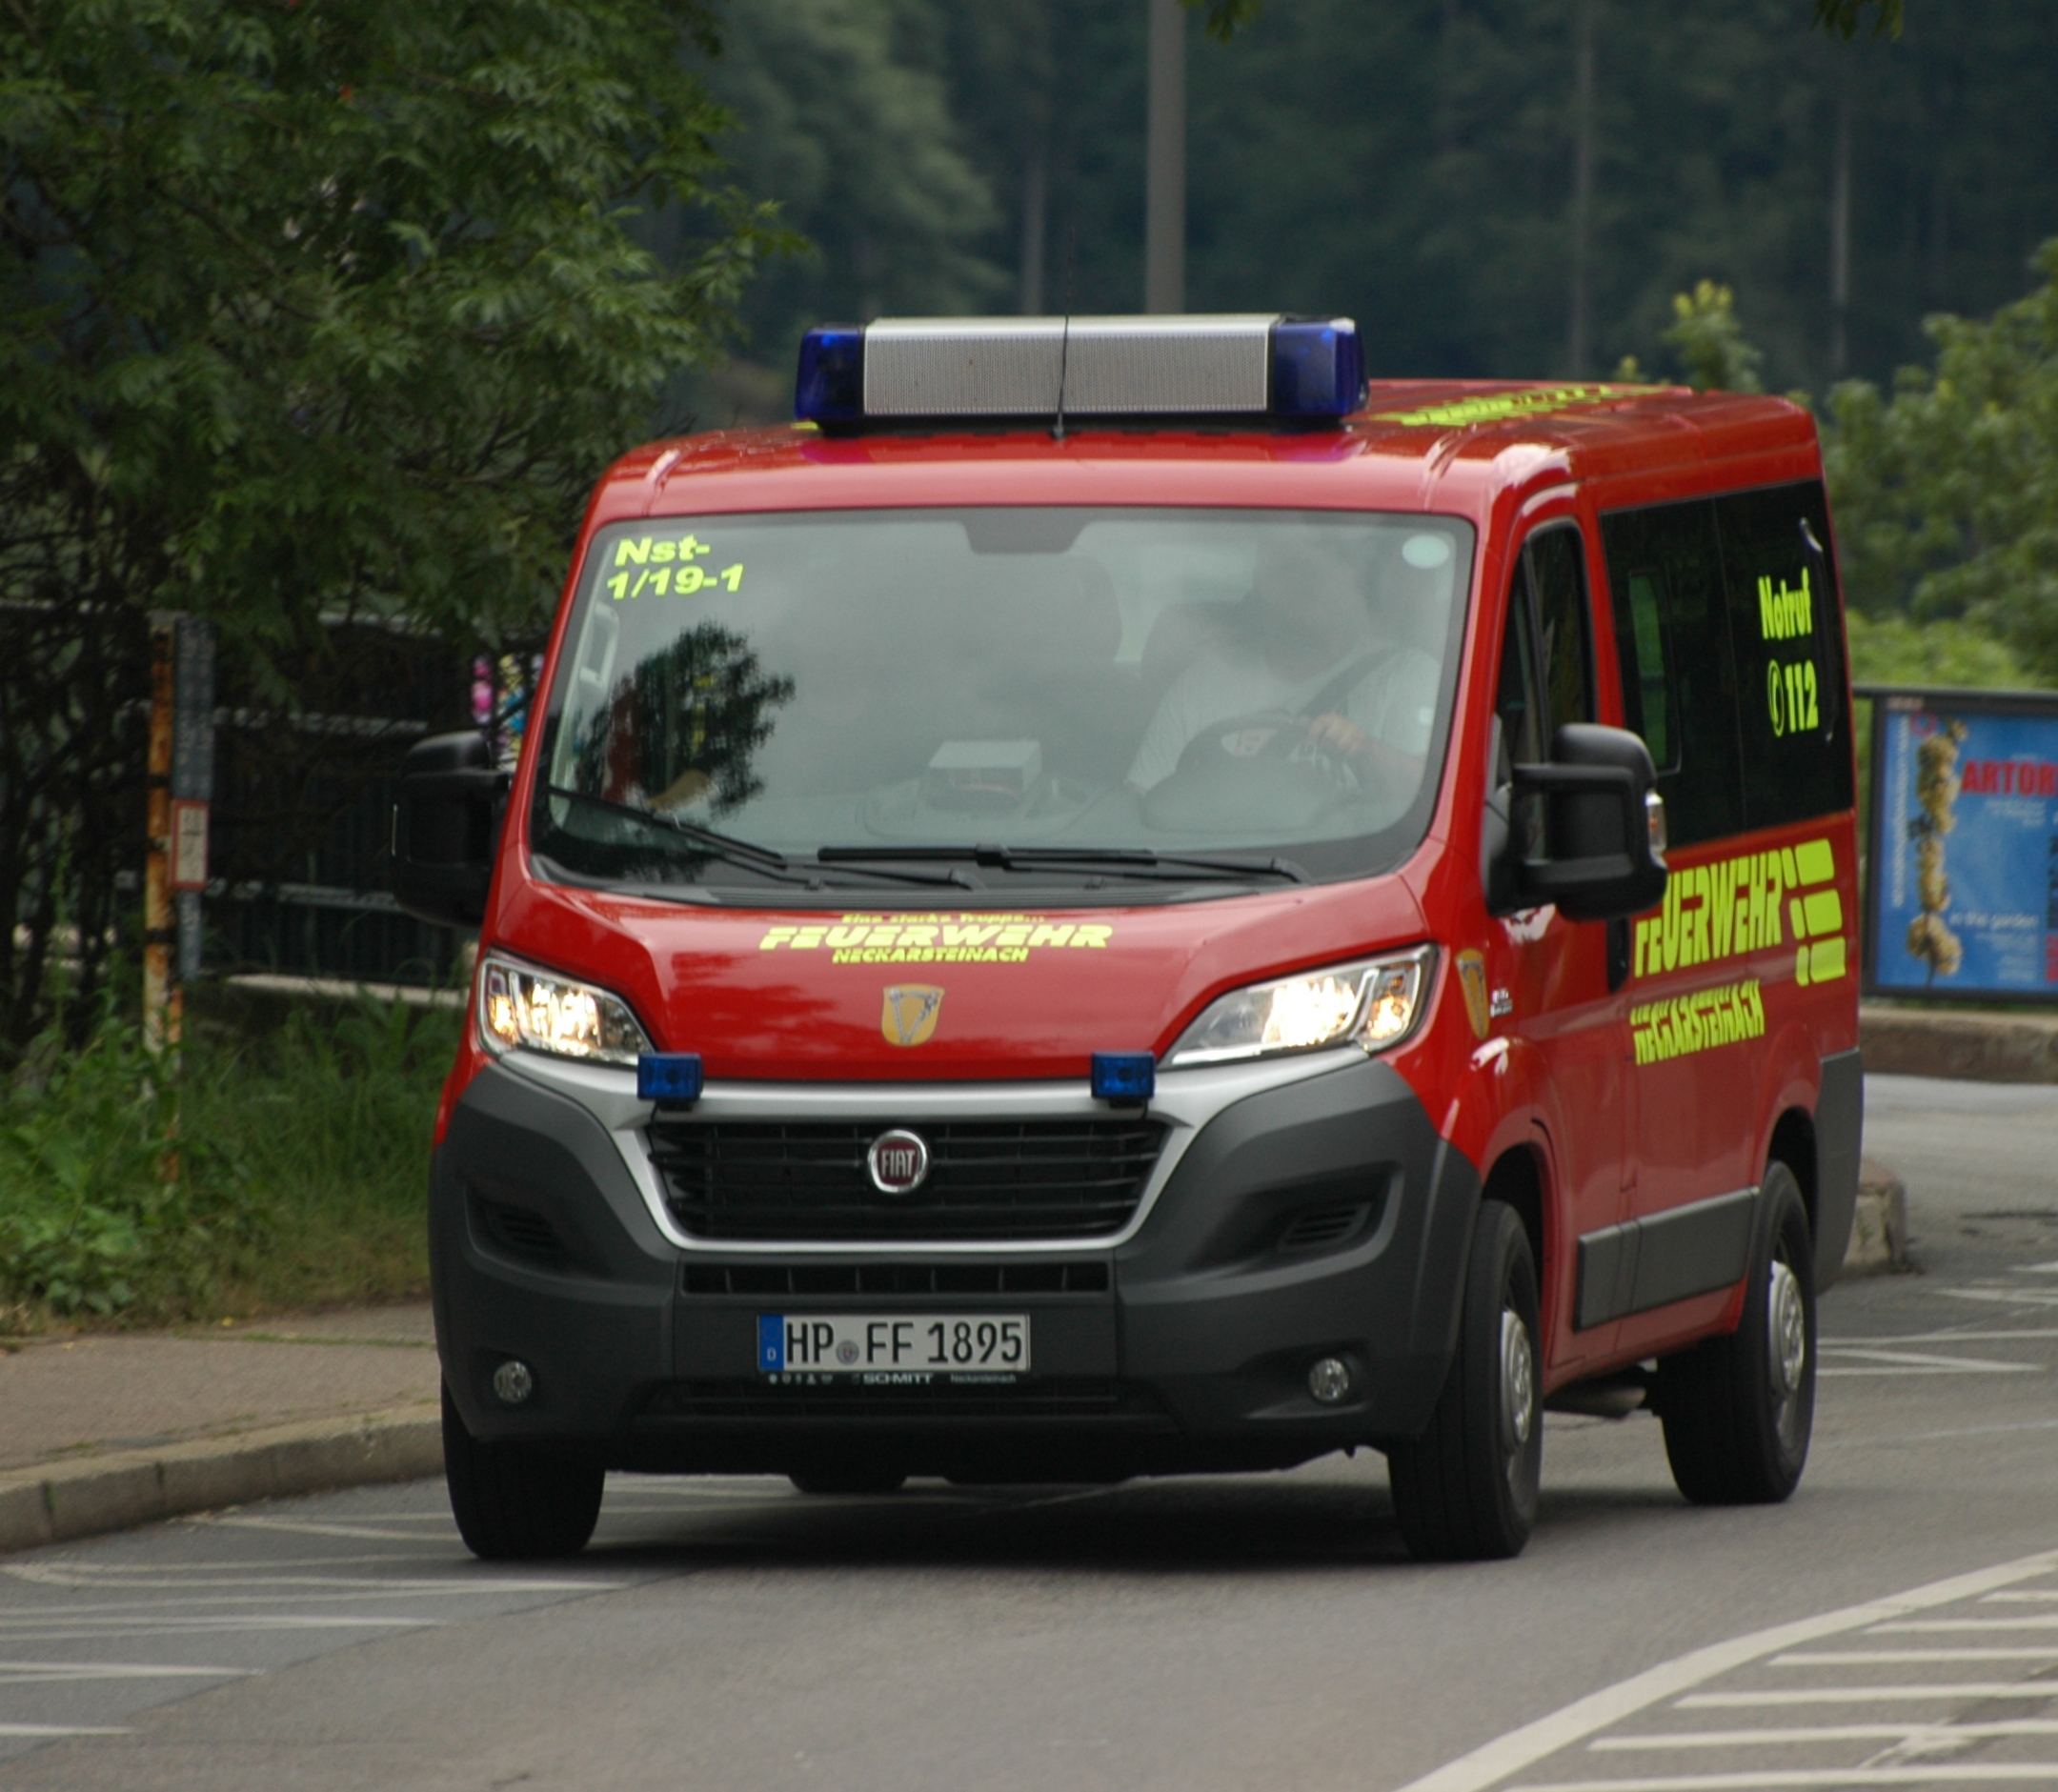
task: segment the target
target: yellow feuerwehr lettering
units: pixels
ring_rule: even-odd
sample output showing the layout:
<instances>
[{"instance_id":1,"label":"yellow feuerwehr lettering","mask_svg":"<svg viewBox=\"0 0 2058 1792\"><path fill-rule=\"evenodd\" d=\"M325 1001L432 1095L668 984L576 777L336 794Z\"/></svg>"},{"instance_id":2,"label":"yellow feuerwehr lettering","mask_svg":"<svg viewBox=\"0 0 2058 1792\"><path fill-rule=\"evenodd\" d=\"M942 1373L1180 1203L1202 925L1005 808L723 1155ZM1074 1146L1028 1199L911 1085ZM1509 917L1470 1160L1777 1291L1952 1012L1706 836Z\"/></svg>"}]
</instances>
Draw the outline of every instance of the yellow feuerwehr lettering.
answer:
<instances>
[{"instance_id":1,"label":"yellow feuerwehr lettering","mask_svg":"<svg viewBox=\"0 0 2058 1792\"><path fill-rule=\"evenodd\" d=\"M1711 905L1711 956L1718 959L1729 956L1732 947L1734 910L1734 893L1738 865L1735 859L1719 862L1710 868L1712 881L1708 898Z\"/></svg>"}]
</instances>

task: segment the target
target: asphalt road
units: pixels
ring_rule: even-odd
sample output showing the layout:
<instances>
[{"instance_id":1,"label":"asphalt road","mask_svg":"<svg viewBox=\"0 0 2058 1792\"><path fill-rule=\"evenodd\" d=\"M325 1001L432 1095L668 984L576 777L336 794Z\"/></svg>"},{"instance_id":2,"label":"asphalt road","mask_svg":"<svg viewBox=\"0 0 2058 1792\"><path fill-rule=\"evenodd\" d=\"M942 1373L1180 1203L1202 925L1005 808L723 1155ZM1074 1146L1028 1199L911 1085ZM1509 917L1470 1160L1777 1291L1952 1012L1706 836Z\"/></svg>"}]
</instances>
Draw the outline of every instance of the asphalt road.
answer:
<instances>
[{"instance_id":1,"label":"asphalt road","mask_svg":"<svg viewBox=\"0 0 2058 1792\"><path fill-rule=\"evenodd\" d=\"M770 1481L613 1480L595 1545L564 1568L487 1568L462 1552L437 1484L378 1489L234 1512L0 1561L0 1788L505 1787L1213 1788L1584 1787L1674 1792L2058 1782L2058 1092L1873 1078L1866 1148L1907 1179L1922 1273L1842 1286L1827 1299L1815 1455L1795 1500L1775 1510L1694 1511L1672 1491L1655 1420L1549 1420L1542 1524L1525 1557L1508 1565L1419 1568L1400 1546L1378 1458L1335 1459L1285 1476L1135 1484L1112 1490L913 1488L890 1500L808 1500Z\"/></svg>"}]
</instances>

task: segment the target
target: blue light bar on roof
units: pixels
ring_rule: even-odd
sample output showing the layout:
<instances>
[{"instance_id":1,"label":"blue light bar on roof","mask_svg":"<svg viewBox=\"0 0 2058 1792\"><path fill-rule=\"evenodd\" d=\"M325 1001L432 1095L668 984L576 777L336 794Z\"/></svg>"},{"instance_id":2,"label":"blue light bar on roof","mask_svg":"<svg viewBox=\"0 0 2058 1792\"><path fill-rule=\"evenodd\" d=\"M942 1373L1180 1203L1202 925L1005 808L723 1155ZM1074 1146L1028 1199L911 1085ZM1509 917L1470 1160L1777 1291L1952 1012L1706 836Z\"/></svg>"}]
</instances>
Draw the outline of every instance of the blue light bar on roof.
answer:
<instances>
[{"instance_id":1,"label":"blue light bar on roof","mask_svg":"<svg viewBox=\"0 0 2058 1792\"><path fill-rule=\"evenodd\" d=\"M1351 319L1301 319L1262 314L1122 317L878 320L867 326L827 326L809 331L800 348L796 418L833 429L918 420L1209 416L1311 423L1335 422L1358 408L1364 394L1364 358Z\"/></svg>"}]
</instances>

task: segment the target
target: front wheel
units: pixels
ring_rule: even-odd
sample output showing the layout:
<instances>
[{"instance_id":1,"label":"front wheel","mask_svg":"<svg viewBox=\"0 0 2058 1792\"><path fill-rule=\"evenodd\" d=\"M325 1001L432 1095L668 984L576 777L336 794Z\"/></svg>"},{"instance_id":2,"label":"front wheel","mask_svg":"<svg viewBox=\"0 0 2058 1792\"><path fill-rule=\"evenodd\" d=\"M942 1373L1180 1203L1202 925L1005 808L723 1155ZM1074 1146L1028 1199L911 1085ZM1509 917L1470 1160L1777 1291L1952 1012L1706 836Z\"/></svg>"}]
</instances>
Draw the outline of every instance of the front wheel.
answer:
<instances>
[{"instance_id":1,"label":"front wheel","mask_svg":"<svg viewBox=\"0 0 2058 1792\"><path fill-rule=\"evenodd\" d=\"M1488 1198L1478 1214L1466 1278L1458 1348L1430 1422L1420 1438L1387 1449L1392 1492L1400 1527L1412 1554L1422 1560L1509 1559L1522 1551L1533 1528L1538 1503L1543 1437L1539 1377L1539 1306L1536 1267L1526 1231L1511 1206Z\"/></svg>"},{"instance_id":2,"label":"front wheel","mask_svg":"<svg viewBox=\"0 0 2058 1792\"><path fill-rule=\"evenodd\" d=\"M584 1548L595 1526L603 1496L604 1469L596 1463L553 1455L533 1445L516 1442L483 1442L471 1437L446 1385L442 1392L442 1424L446 1480L453 1512L465 1543L474 1555L487 1560L534 1560L575 1555Z\"/></svg>"},{"instance_id":3,"label":"front wheel","mask_svg":"<svg viewBox=\"0 0 2058 1792\"><path fill-rule=\"evenodd\" d=\"M1799 1186L1788 1165L1774 1160L1765 1176L1742 1319L1736 1332L1699 1344L1661 1363L1656 1399L1674 1481L1685 1498L1701 1504L1771 1503L1786 1500L1800 1481L1809 1447L1816 1385L1816 1310L1811 1233Z\"/></svg>"}]
</instances>

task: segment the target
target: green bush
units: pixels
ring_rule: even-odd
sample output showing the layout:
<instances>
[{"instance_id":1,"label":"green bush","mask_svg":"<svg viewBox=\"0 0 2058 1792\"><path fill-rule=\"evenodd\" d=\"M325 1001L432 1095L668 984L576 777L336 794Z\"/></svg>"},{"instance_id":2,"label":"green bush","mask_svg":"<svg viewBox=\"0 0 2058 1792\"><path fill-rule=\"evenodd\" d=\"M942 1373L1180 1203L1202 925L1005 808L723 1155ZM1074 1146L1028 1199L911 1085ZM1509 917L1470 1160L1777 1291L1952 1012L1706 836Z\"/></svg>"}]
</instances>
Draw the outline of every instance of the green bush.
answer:
<instances>
[{"instance_id":1,"label":"green bush","mask_svg":"<svg viewBox=\"0 0 2058 1792\"><path fill-rule=\"evenodd\" d=\"M423 1210L428 1151L439 1086L454 1049L457 1017L367 1001L353 1009L295 1009L279 1029L258 1036L210 1028L180 1053L175 1089L130 1023L105 1018L83 1050L67 1052L54 1033L38 1041L0 1094L0 1296L27 1316L161 1320L417 1294L427 1281Z\"/></svg>"},{"instance_id":2,"label":"green bush","mask_svg":"<svg viewBox=\"0 0 2058 1792\"><path fill-rule=\"evenodd\" d=\"M157 1068L142 1053L133 1029L106 1022L81 1052L67 1054L54 1031L37 1040L8 1085L0 1114L0 1287L13 1300L40 1304L59 1314L114 1312L148 1295L175 1295L207 1236L192 1208L188 1184L174 1176L175 1111Z\"/></svg>"}]
</instances>

